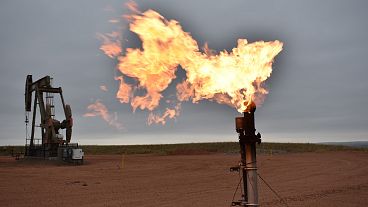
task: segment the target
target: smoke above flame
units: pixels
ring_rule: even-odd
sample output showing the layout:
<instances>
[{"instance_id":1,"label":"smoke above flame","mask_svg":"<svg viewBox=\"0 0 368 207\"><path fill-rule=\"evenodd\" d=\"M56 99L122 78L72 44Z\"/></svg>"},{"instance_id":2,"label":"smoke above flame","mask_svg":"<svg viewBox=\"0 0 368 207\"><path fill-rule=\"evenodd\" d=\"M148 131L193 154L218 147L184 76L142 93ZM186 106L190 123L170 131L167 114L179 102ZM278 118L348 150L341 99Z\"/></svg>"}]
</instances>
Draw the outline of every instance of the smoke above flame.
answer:
<instances>
[{"instance_id":1,"label":"smoke above flame","mask_svg":"<svg viewBox=\"0 0 368 207\"><path fill-rule=\"evenodd\" d=\"M123 125L118 121L117 115L116 113L112 114L110 114L108 109L107 108L100 100L96 100L95 103L89 105L87 108L89 111L82 116L87 117L94 117L98 116L102 118L104 120L111 126L117 129L123 129Z\"/></svg>"},{"instance_id":2,"label":"smoke above flame","mask_svg":"<svg viewBox=\"0 0 368 207\"><path fill-rule=\"evenodd\" d=\"M188 101L195 103L205 100L209 100L228 105L243 113L252 100L258 105L262 103L265 96L268 92L263 83L272 74L272 64L276 55L281 52L283 43L277 40L268 42L260 41L250 43L245 39L238 39L236 48L229 51L224 50L218 53L210 49L206 44L202 53L198 45L191 35L183 30L178 21L166 19L154 10L148 10L140 13L134 2L130 2L128 6L134 14L123 16L130 22L129 29L138 36L142 43L142 48L127 48L123 51L118 33L112 33L99 36L103 41L101 48L107 56L118 59L117 69L123 74L115 79L121 82L116 97L123 103L130 104L133 110L139 109L150 111L147 124L156 123L165 124L167 118L172 119L179 115L181 102ZM176 85L176 94L175 99L164 97L163 93L176 77L179 64L186 73L186 79ZM167 108L161 116L153 113L163 101L174 103L172 107ZM129 84L125 81L126 77L136 80L135 84ZM137 93L143 89L145 93Z\"/></svg>"}]
</instances>

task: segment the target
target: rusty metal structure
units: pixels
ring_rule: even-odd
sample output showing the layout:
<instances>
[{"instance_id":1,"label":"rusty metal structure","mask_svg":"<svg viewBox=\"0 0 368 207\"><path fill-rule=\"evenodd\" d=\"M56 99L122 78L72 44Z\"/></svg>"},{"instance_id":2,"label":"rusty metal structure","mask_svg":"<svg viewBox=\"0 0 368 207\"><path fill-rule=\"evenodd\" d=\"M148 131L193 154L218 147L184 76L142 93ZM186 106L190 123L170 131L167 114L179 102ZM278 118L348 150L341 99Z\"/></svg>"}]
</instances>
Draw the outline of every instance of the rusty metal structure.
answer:
<instances>
[{"instance_id":1,"label":"rusty metal structure","mask_svg":"<svg viewBox=\"0 0 368 207\"><path fill-rule=\"evenodd\" d=\"M52 87L52 79L50 76L46 76L38 80L33 82L32 75L28 75L26 79L25 88L26 134L25 156L34 157L42 157L46 158L51 157L72 158L72 153L76 148L79 153L79 150L83 160L83 152L78 148L78 144L71 144L73 122L72 113L70 105L65 104L61 86L57 88ZM54 94L59 94L65 119L62 121L55 119L55 115ZM32 112L31 134L28 137L28 131L29 113ZM35 135L36 127L40 127L41 138L36 139ZM36 125L37 110L39 111L40 119L39 125ZM65 140L64 138L61 129L66 129Z\"/></svg>"},{"instance_id":2,"label":"rusty metal structure","mask_svg":"<svg viewBox=\"0 0 368 207\"><path fill-rule=\"evenodd\" d=\"M243 191L242 198L238 201L232 202L231 206L259 206L258 198L257 173L256 148L256 143L261 144L261 137L260 133L256 133L255 124L254 113L256 109L256 105L252 102L251 103L243 114L243 117L236 117L235 122L236 127L236 131L239 136L239 140L241 159L239 166L233 167L230 168L230 171L235 171L240 173L242 182Z\"/></svg>"}]
</instances>

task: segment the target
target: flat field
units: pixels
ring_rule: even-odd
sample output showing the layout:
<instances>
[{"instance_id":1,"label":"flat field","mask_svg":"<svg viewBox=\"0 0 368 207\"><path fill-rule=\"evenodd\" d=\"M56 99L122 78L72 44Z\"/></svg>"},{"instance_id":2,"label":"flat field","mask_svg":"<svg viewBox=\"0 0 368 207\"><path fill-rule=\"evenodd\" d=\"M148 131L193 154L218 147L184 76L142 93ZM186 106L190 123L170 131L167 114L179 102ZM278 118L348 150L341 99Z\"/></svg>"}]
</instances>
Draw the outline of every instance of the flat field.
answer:
<instances>
[{"instance_id":1,"label":"flat field","mask_svg":"<svg viewBox=\"0 0 368 207\"><path fill-rule=\"evenodd\" d=\"M50 161L30 160L21 160L17 161L8 156L0 156L0 206L4 207L11 206L21 207L26 206L83 206L89 207L112 206L123 206L130 207L137 206L170 207L174 206L197 207L230 206L234 191L239 181L239 174L229 172L229 167L237 165L240 157L237 153L217 153L208 154L176 155L131 154L125 155L86 155L84 165L74 166L61 164ZM333 151L294 153L262 154L258 156L259 174L282 196L289 206L368 206L368 153L364 151L344 151ZM261 206L286 206L259 179L260 200ZM235 198L240 198L239 191Z\"/></svg>"}]
</instances>

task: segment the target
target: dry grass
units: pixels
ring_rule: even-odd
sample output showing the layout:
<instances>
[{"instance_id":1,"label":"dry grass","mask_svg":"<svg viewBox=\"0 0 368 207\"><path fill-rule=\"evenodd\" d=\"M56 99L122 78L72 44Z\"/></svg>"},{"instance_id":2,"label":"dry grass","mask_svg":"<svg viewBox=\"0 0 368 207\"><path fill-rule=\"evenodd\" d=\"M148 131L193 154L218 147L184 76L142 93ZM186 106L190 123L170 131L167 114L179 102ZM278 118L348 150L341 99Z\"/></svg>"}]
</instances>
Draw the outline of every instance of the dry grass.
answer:
<instances>
[{"instance_id":1,"label":"dry grass","mask_svg":"<svg viewBox=\"0 0 368 207\"><path fill-rule=\"evenodd\" d=\"M198 143L176 144L145 145L88 145L82 146L84 153L90 155L107 154L111 155L116 154L149 154L164 155L195 154L224 153L239 153L239 144L236 142L219 142L217 143ZM263 143L257 146L257 148L259 153L267 154L288 153L314 152L335 151L368 151L368 149L362 149L344 146L327 145L304 143ZM11 155L12 152L17 153L24 152L24 146L0 146L0 155Z\"/></svg>"}]
</instances>

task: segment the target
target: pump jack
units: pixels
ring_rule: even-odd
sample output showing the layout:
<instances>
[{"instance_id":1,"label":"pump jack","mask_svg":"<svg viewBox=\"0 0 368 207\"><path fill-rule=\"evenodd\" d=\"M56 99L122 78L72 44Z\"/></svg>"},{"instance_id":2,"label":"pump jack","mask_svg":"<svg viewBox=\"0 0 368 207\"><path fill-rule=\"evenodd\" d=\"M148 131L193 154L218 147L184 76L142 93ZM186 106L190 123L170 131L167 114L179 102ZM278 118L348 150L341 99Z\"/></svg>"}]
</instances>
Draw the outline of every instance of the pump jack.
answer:
<instances>
[{"instance_id":1,"label":"pump jack","mask_svg":"<svg viewBox=\"0 0 368 207\"><path fill-rule=\"evenodd\" d=\"M72 113L70 105L65 104L61 87L55 88L51 85L52 78L50 76L46 76L34 82L32 79L32 75L28 75L26 79L25 90L25 101L26 121L26 125L28 125L28 113L32 111L33 112L31 133L30 138L27 133L26 141L25 156L34 157L42 157L46 158L53 157L57 157L63 160L72 161L78 160L79 161L83 161L84 152L78 148L78 144L71 144L72 128L73 124ZM61 122L55 119L54 98L53 94L60 94L60 96L65 117L65 119ZM41 144L35 142L35 137L36 117L37 105L40 113L40 122L39 126L41 129ZM62 133L58 132L61 128L66 130L66 138L64 141ZM33 91L35 94L33 104L33 111L32 110L32 105Z\"/></svg>"}]
</instances>

